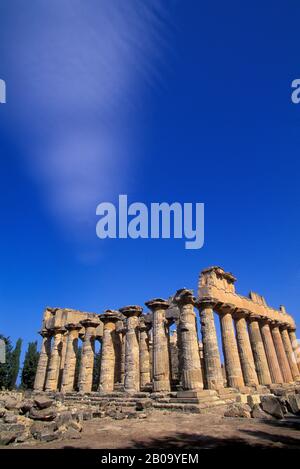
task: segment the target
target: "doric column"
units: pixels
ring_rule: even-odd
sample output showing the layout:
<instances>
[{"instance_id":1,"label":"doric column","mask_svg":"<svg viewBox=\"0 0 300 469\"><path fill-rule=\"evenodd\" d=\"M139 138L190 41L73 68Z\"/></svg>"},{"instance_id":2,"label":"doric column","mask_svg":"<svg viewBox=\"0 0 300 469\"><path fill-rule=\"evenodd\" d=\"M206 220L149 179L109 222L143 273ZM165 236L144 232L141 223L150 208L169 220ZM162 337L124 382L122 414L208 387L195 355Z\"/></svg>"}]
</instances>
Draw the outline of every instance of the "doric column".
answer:
<instances>
[{"instance_id":1,"label":"doric column","mask_svg":"<svg viewBox=\"0 0 300 469\"><path fill-rule=\"evenodd\" d=\"M204 359L205 369L205 378L208 389L218 389L224 387L219 350L215 326L213 309L216 303L213 299L203 299L205 298L197 300L196 307L199 309L200 315Z\"/></svg>"},{"instance_id":2,"label":"doric column","mask_svg":"<svg viewBox=\"0 0 300 469\"><path fill-rule=\"evenodd\" d=\"M101 358L100 380L99 387L99 391L104 393L107 392L112 392L114 388L116 365L116 323L120 320L120 316L118 312L110 310L107 310L100 318L104 325L103 330Z\"/></svg>"},{"instance_id":3,"label":"doric column","mask_svg":"<svg viewBox=\"0 0 300 469\"><path fill-rule=\"evenodd\" d=\"M272 336L270 329L271 320L267 318L263 318L261 322L261 332L265 349L267 359L272 380L273 383L282 383L284 382L283 378L276 353Z\"/></svg>"},{"instance_id":4,"label":"doric column","mask_svg":"<svg viewBox=\"0 0 300 469\"><path fill-rule=\"evenodd\" d=\"M153 337L153 353L152 357L153 369L153 392L165 392L170 391L170 368L168 330L168 322L166 319L165 313L169 306L169 304L165 299L155 298L145 303L148 308L152 311L153 319L152 325Z\"/></svg>"},{"instance_id":5,"label":"doric column","mask_svg":"<svg viewBox=\"0 0 300 469\"><path fill-rule=\"evenodd\" d=\"M282 374L284 381L284 382L289 383L293 381L293 379L283 344L282 339L279 328L280 323L276 321L272 321L270 327L271 325L271 330L274 344L279 364Z\"/></svg>"},{"instance_id":6,"label":"doric column","mask_svg":"<svg viewBox=\"0 0 300 469\"><path fill-rule=\"evenodd\" d=\"M300 372L300 345L298 339L297 341L296 333L296 329L290 326L288 330L291 343L294 353L298 367L298 368Z\"/></svg>"},{"instance_id":7,"label":"doric column","mask_svg":"<svg viewBox=\"0 0 300 469\"><path fill-rule=\"evenodd\" d=\"M93 376L94 360L95 352L94 346L95 336L95 331L98 325L99 325L99 321L94 318L88 318L81 321L80 322L85 329L85 332L83 341L81 359L79 375L78 383L79 387L79 392L83 393L87 393L91 392L92 388Z\"/></svg>"},{"instance_id":8,"label":"doric column","mask_svg":"<svg viewBox=\"0 0 300 469\"><path fill-rule=\"evenodd\" d=\"M150 360L149 343L148 332L149 328L149 324L145 322L145 318L141 315L139 323L139 348L140 370L140 384L141 390L151 383L150 376Z\"/></svg>"},{"instance_id":9,"label":"doric column","mask_svg":"<svg viewBox=\"0 0 300 469\"><path fill-rule=\"evenodd\" d=\"M62 383L64 368L66 356L67 340L67 336L65 332L62 337L61 346L61 355L59 372L58 379L58 390L61 390L62 386Z\"/></svg>"},{"instance_id":10,"label":"doric column","mask_svg":"<svg viewBox=\"0 0 300 469\"><path fill-rule=\"evenodd\" d=\"M61 388L62 392L69 392L73 391L74 387L75 372L76 364L76 360L78 349L78 342L79 332L82 327L80 323L69 323L64 326L68 332L67 336L66 349L64 368L62 379L62 384Z\"/></svg>"},{"instance_id":11,"label":"doric column","mask_svg":"<svg viewBox=\"0 0 300 469\"><path fill-rule=\"evenodd\" d=\"M126 392L133 393L140 391L140 377L139 354L138 331L139 316L142 314L142 307L138 306L127 306L120 309L119 311L127 318L126 323L126 329L125 362L125 371L124 388Z\"/></svg>"},{"instance_id":12,"label":"doric column","mask_svg":"<svg viewBox=\"0 0 300 469\"><path fill-rule=\"evenodd\" d=\"M235 312L235 316L236 336L240 360L244 379L245 385L250 386L255 386L259 384L254 362L247 325L246 318L248 315L247 311L237 309Z\"/></svg>"},{"instance_id":13,"label":"doric column","mask_svg":"<svg viewBox=\"0 0 300 469\"><path fill-rule=\"evenodd\" d=\"M232 315L235 309L233 305L227 305L223 304L221 308L218 311L220 319L222 339L223 349L225 364L225 369L228 387L236 387L238 388L244 386L244 381L239 357L237 344L235 336L234 328L233 319Z\"/></svg>"},{"instance_id":14,"label":"doric column","mask_svg":"<svg viewBox=\"0 0 300 469\"><path fill-rule=\"evenodd\" d=\"M282 335L282 340L287 357L292 375L293 379L296 381L300 380L300 376L298 367L294 353L291 343L288 331L288 324L282 324L280 327L281 337Z\"/></svg>"},{"instance_id":15,"label":"doric column","mask_svg":"<svg viewBox=\"0 0 300 469\"><path fill-rule=\"evenodd\" d=\"M262 339L258 320L259 321L261 320L260 316L250 315L248 320L249 326L250 341L251 343L256 369L260 385L268 385L272 383L271 377L266 356Z\"/></svg>"},{"instance_id":16,"label":"doric column","mask_svg":"<svg viewBox=\"0 0 300 469\"><path fill-rule=\"evenodd\" d=\"M63 334L65 333L65 329L61 327L55 327L53 330L54 339L52 348L47 375L45 389L47 391L56 391L58 387L58 382L60 367L62 346L62 342Z\"/></svg>"},{"instance_id":17,"label":"doric column","mask_svg":"<svg viewBox=\"0 0 300 469\"><path fill-rule=\"evenodd\" d=\"M39 333L42 337L42 344L36 373L34 385L34 390L42 391L44 390L47 372L50 357L51 353L51 332L46 329L42 329Z\"/></svg>"},{"instance_id":18,"label":"doric column","mask_svg":"<svg viewBox=\"0 0 300 469\"><path fill-rule=\"evenodd\" d=\"M174 299L180 310L178 328L180 329L181 341L181 348L179 352L183 358L181 362L182 366L181 374L182 380L182 386L184 390L191 390L195 391L203 389L203 381L201 369L196 323L196 316L194 309L195 299L191 290L181 289L176 292Z\"/></svg>"}]
</instances>

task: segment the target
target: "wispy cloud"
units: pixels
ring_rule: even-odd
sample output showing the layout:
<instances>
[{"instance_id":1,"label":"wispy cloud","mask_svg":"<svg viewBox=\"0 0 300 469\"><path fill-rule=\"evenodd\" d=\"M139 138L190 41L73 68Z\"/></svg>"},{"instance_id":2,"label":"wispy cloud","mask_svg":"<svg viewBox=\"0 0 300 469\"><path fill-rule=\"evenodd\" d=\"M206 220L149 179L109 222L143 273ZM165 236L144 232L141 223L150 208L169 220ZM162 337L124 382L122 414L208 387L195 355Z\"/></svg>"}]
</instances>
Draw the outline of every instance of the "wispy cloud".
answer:
<instances>
[{"instance_id":1,"label":"wispy cloud","mask_svg":"<svg viewBox=\"0 0 300 469\"><path fill-rule=\"evenodd\" d=\"M119 192L126 180L134 148L134 112L138 121L139 104L144 86L154 86L160 79L160 71L168 41L168 28L166 24L166 13L162 1L116 0L88 0L54 0L47 2L33 0L29 3L12 0L11 7L7 6L3 13L6 18L6 26L0 35L7 45L8 56L6 62L14 79L13 88L17 98L12 114L27 141L28 164L31 171L40 183L41 190L48 206L67 230L83 231L92 219L98 202Z\"/></svg>"}]
</instances>

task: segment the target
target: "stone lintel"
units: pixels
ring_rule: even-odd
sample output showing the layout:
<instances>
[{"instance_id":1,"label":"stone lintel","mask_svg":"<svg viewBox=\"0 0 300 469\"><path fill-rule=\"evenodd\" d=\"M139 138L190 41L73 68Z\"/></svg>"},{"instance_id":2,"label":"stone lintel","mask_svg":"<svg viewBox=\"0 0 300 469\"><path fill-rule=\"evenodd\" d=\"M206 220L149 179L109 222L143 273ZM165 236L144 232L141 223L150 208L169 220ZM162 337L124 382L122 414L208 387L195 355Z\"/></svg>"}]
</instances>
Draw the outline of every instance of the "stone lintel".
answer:
<instances>
[{"instance_id":1,"label":"stone lintel","mask_svg":"<svg viewBox=\"0 0 300 469\"><path fill-rule=\"evenodd\" d=\"M219 275L226 279L230 282L234 283L237 279L236 278L231 272L227 272L222 268L218 266L212 266L210 267L205 269L201 271L201 274L205 274L213 271L214 272Z\"/></svg>"}]
</instances>

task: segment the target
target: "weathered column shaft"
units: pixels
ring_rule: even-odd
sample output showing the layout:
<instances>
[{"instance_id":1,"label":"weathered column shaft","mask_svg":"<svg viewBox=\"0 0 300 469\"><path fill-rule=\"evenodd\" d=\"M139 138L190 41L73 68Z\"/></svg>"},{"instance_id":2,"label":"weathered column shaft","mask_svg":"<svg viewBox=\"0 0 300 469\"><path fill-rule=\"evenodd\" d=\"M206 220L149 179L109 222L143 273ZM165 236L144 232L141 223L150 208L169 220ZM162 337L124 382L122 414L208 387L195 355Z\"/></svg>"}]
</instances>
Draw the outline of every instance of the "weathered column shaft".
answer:
<instances>
[{"instance_id":1,"label":"weathered column shaft","mask_svg":"<svg viewBox=\"0 0 300 469\"><path fill-rule=\"evenodd\" d=\"M58 387L58 380L60 367L61 357L62 339L64 331L62 328L55 328L54 331L54 338L49 364L46 381L45 390L48 391L56 391Z\"/></svg>"},{"instance_id":2,"label":"weathered column shaft","mask_svg":"<svg viewBox=\"0 0 300 469\"><path fill-rule=\"evenodd\" d=\"M42 337L42 344L36 373L34 385L34 390L43 391L45 386L47 371L50 358L51 354L51 336L47 330L43 330L39 333Z\"/></svg>"},{"instance_id":3,"label":"weathered column shaft","mask_svg":"<svg viewBox=\"0 0 300 469\"><path fill-rule=\"evenodd\" d=\"M263 340L266 355L272 380L273 383L282 383L284 382L278 360L273 341L271 333L269 324L266 320L261 323L261 333Z\"/></svg>"},{"instance_id":4,"label":"weathered column shaft","mask_svg":"<svg viewBox=\"0 0 300 469\"><path fill-rule=\"evenodd\" d=\"M230 387L242 387L244 383L240 361L238 351L236 339L235 337L233 321L231 312L226 311L219 314L220 318L222 338L223 348L225 363L225 368L227 380L227 385Z\"/></svg>"},{"instance_id":5,"label":"weathered column shaft","mask_svg":"<svg viewBox=\"0 0 300 469\"><path fill-rule=\"evenodd\" d=\"M203 389L203 381L201 369L196 323L196 315L194 311L194 299L191 291L184 289L177 291L175 298L175 302L177 302L180 311L179 318L179 326L181 339L180 344L181 347L179 351L182 358L181 364L182 364L181 376L182 380L182 386L184 390L195 390L195 391Z\"/></svg>"},{"instance_id":6,"label":"weathered column shaft","mask_svg":"<svg viewBox=\"0 0 300 469\"><path fill-rule=\"evenodd\" d=\"M237 314L235 322L236 330L236 335L239 355L245 384L248 386L254 386L258 385L258 379L256 371L249 337L246 320L244 316L240 316Z\"/></svg>"},{"instance_id":7,"label":"weathered column shaft","mask_svg":"<svg viewBox=\"0 0 300 469\"><path fill-rule=\"evenodd\" d=\"M139 354L138 331L139 317L142 311L142 308L137 306L129 306L120 309L120 312L127 318L126 325L126 329L125 362L125 372L124 387L125 391L131 393L138 392L140 389L140 373Z\"/></svg>"},{"instance_id":8,"label":"weathered column shaft","mask_svg":"<svg viewBox=\"0 0 300 469\"><path fill-rule=\"evenodd\" d=\"M273 324L271 327L271 330L275 348L279 364L282 374L284 381L288 383L293 381L293 379L289 365L288 361L283 344L281 335L277 324Z\"/></svg>"},{"instance_id":9,"label":"weathered column shaft","mask_svg":"<svg viewBox=\"0 0 300 469\"><path fill-rule=\"evenodd\" d=\"M83 341L81 359L78 383L80 393L87 393L91 392L92 388L93 376L94 363L95 353L95 343L94 345L95 337L95 329L98 324L92 320L87 319L79 322L85 327L85 333Z\"/></svg>"},{"instance_id":10,"label":"weathered column shaft","mask_svg":"<svg viewBox=\"0 0 300 469\"><path fill-rule=\"evenodd\" d=\"M140 385L141 389L150 383L150 362L149 343L148 334L147 330L148 330L147 326L140 324L139 331L139 343L140 375Z\"/></svg>"},{"instance_id":11,"label":"weathered column shaft","mask_svg":"<svg viewBox=\"0 0 300 469\"><path fill-rule=\"evenodd\" d=\"M126 340L125 329L123 333L122 332L120 337L121 343L121 359L120 374L120 378L121 384L125 385L124 384L125 376L125 365L126 347Z\"/></svg>"},{"instance_id":12,"label":"weathered column shaft","mask_svg":"<svg viewBox=\"0 0 300 469\"><path fill-rule=\"evenodd\" d=\"M220 356L218 345L217 337L214 320L213 306L208 304L204 307L200 307L200 314L204 361L206 376L206 381L208 389L216 389L224 387Z\"/></svg>"},{"instance_id":13,"label":"weathered column shaft","mask_svg":"<svg viewBox=\"0 0 300 469\"><path fill-rule=\"evenodd\" d=\"M249 328L250 340L252 348L256 369L260 385L268 385L272 383L272 381L270 373L263 343L259 326L258 319L249 317Z\"/></svg>"},{"instance_id":14,"label":"weathered column shaft","mask_svg":"<svg viewBox=\"0 0 300 469\"><path fill-rule=\"evenodd\" d=\"M152 328L153 332L153 353L152 357L153 369L153 392L165 392L170 391L170 365L168 337L168 326L165 315L165 311L168 307L167 301L160 299L153 299L145 304L152 310L153 320L153 324Z\"/></svg>"},{"instance_id":15,"label":"weathered column shaft","mask_svg":"<svg viewBox=\"0 0 300 469\"><path fill-rule=\"evenodd\" d=\"M99 391L104 392L112 392L114 389L115 377L117 369L116 356L116 348L118 345L117 340L118 338L116 332L116 324L119 319L119 314L108 309L100 318L104 324L102 342L102 348L101 363L100 376Z\"/></svg>"},{"instance_id":16,"label":"weathered column shaft","mask_svg":"<svg viewBox=\"0 0 300 469\"><path fill-rule=\"evenodd\" d=\"M295 330L289 330L289 333L290 339L294 353L298 367L298 368L300 372L300 345L298 340L297 339Z\"/></svg>"},{"instance_id":17,"label":"weathered column shaft","mask_svg":"<svg viewBox=\"0 0 300 469\"><path fill-rule=\"evenodd\" d=\"M298 367L294 353L291 343L287 328L282 326L281 331L282 340L287 357L292 375L293 379L296 380L300 380L300 376Z\"/></svg>"},{"instance_id":18,"label":"weathered column shaft","mask_svg":"<svg viewBox=\"0 0 300 469\"><path fill-rule=\"evenodd\" d=\"M77 324L68 324L64 327L66 327L68 331L66 347L66 353L65 358L64 369L62 379L62 384L61 388L62 392L69 392L73 391L74 387L76 360L78 349L78 341L79 331L81 328L81 326Z\"/></svg>"}]
</instances>

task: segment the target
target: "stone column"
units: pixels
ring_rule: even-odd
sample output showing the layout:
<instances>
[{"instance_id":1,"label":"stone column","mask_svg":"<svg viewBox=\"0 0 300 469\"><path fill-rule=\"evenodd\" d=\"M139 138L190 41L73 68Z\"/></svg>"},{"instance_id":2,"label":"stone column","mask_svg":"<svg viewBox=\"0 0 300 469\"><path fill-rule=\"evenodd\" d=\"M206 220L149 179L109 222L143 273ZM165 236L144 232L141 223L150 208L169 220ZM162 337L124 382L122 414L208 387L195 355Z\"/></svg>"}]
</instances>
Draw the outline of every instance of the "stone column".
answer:
<instances>
[{"instance_id":1,"label":"stone column","mask_svg":"<svg viewBox=\"0 0 300 469\"><path fill-rule=\"evenodd\" d=\"M146 323L144 317L141 315L139 323L139 349L140 371L140 386L141 390L151 383L150 376L150 362L149 341L148 336L149 324Z\"/></svg>"},{"instance_id":2,"label":"stone column","mask_svg":"<svg viewBox=\"0 0 300 469\"><path fill-rule=\"evenodd\" d=\"M170 365L168 339L168 322L166 319L165 313L169 306L169 304L165 299L155 298L145 303L148 308L152 311L153 320L152 324L153 338L152 336L153 344L153 353L152 357L153 371L153 392L166 392L170 391Z\"/></svg>"},{"instance_id":3,"label":"stone column","mask_svg":"<svg viewBox=\"0 0 300 469\"><path fill-rule=\"evenodd\" d=\"M237 309L235 312L236 340L237 339L238 350L244 379L245 385L250 386L256 386L259 384L254 362L247 326L246 317L250 314L245 311Z\"/></svg>"},{"instance_id":4,"label":"stone column","mask_svg":"<svg viewBox=\"0 0 300 469\"><path fill-rule=\"evenodd\" d=\"M258 320L259 321L261 320L260 316L250 315L248 320L249 326L249 330L250 340L252 348L254 360L255 365L258 378L260 384L264 385L271 384L272 382L266 355L264 346L260 331Z\"/></svg>"},{"instance_id":5,"label":"stone column","mask_svg":"<svg viewBox=\"0 0 300 469\"><path fill-rule=\"evenodd\" d=\"M300 380L300 376L298 367L294 353L291 343L288 331L288 324L282 324L280 327L281 337L282 335L282 340L287 357L292 375L293 379L293 380L298 381Z\"/></svg>"},{"instance_id":6,"label":"stone column","mask_svg":"<svg viewBox=\"0 0 300 469\"><path fill-rule=\"evenodd\" d=\"M62 386L62 383L64 368L66 356L67 340L67 336L65 332L62 337L61 346L61 354L59 371L58 380L58 390L61 390Z\"/></svg>"},{"instance_id":7,"label":"stone column","mask_svg":"<svg viewBox=\"0 0 300 469\"><path fill-rule=\"evenodd\" d=\"M300 345L298 339L297 341L296 333L296 329L289 326L289 328L288 330L291 343L294 353L298 367L298 368L300 372Z\"/></svg>"},{"instance_id":8,"label":"stone column","mask_svg":"<svg viewBox=\"0 0 300 469\"><path fill-rule=\"evenodd\" d=\"M80 323L69 323L64 326L68 332L67 338L65 359L64 368L62 379L62 384L61 389L64 393L73 391L74 387L75 372L76 364L76 360L78 349L78 342L79 332L82 327Z\"/></svg>"},{"instance_id":9,"label":"stone column","mask_svg":"<svg viewBox=\"0 0 300 469\"><path fill-rule=\"evenodd\" d=\"M63 334L65 333L65 329L59 326L53 329L54 339L50 358L45 388L46 391L56 391L58 387L58 382L60 367L62 346L62 342Z\"/></svg>"},{"instance_id":10,"label":"stone column","mask_svg":"<svg viewBox=\"0 0 300 469\"><path fill-rule=\"evenodd\" d=\"M80 367L78 383L80 393L87 393L91 392L92 388L93 376L94 360L95 352L94 347L95 335L95 331L100 322L93 318L89 318L81 321L80 322L85 329L85 333L83 341Z\"/></svg>"},{"instance_id":11,"label":"stone column","mask_svg":"<svg viewBox=\"0 0 300 469\"><path fill-rule=\"evenodd\" d=\"M47 371L50 357L51 353L51 332L46 329L42 329L39 333L42 337L42 344L36 373L34 385L34 390L43 391L45 386Z\"/></svg>"},{"instance_id":12,"label":"stone column","mask_svg":"<svg viewBox=\"0 0 300 469\"><path fill-rule=\"evenodd\" d=\"M121 349L121 359L120 372L120 376L121 384L125 385L124 384L125 378L125 367L126 347L126 330L124 326L121 332L120 330Z\"/></svg>"},{"instance_id":13,"label":"stone column","mask_svg":"<svg viewBox=\"0 0 300 469\"><path fill-rule=\"evenodd\" d=\"M181 341L181 348L179 351L182 357L182 386L184 390L192 391L203 390L203 381L201 369L196 323L196 316L194 309L195 299L191 290L181 289L176 292L174 299L180 310L178 328L180 329Z\"/></svg>"},{"instance_id":14,"label":"stone column","mask_svg":"<svg viewBox=\"0 0 300 469\"><path fill-rule=\"evenodd\" d=\"M126 322L126 332L125 359L125 371L124 388L126 392L130 393L134 393L140 391L140 377L139 354L138 331L139 316L142 314L142 307L133 305L135 306L128 306L124 307L119 310L127 319Z\"/></svg>"},{"instance_id":15,"label":"stone column","mask_svg":"<svg viewBox=\"0 0 300 469\"><path fill-rule=\"evenodd\" d=\"M222 338L224 358L225 360L225 369L228 387L232 387L241 388L244 384L243 376L239 357L237 344L234 331L234 327L232 314L234 311L234 305L222 305L222 309L218 309L220 319Z\"/></svg>"},{"instance_id":16,"label":"stone column","mask_svg":"<svg viewBox=\"0 0 300 469\"><path fill-rule=\"evenodd\" d=\"M120 316L118 312L110 310L107 310L100 318L104 325L103 331L102 344L101 367L100 371L100 375L99 392L106 393L113 392L114 388L115 377L116 361L116 353L115 349L116 345L116 323L120 320Z\"/></svg>"},{"instance_id":17,"label":"stone column","mask_svg":"<svg viewBox=\"0 0 300 469\"><path fill-rule=\"evenodd\" d=\"M204 359L205 369L205 378L208 389L216 389L223 388L223 380L220 357L214 319L213 309L216 303L213 299L199 299L195 305L199 309L200 315Z\"/></svg>"},{"instance_id":18,"label":"stone column","mask_svg":"<svg viewBox=\"0 0 300 469\"><path fill-rule=\"evenodd\" d=\"M265 349L267 359L272 380L273 383L282 383L284 382L278 360L273 341L271 333L269 324L271 323L271 319L265 318L261 322L261 332Z\"/></svg>"},{"instance_id":19,"label":"stone column","mask_svg":"<svg viewBox=\"0 0 300 469\"><path fill-rule=\"evenodd\" d=\"M272 321L271 324L271 330L274 344L280 368L281 368L282 375L284 380L284 382L288 383L293 382L293 378L291 372L287 358L283 344L282 339L279 328L280 323L276 321Z\"/></svg>"}]
</instances>

